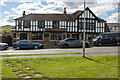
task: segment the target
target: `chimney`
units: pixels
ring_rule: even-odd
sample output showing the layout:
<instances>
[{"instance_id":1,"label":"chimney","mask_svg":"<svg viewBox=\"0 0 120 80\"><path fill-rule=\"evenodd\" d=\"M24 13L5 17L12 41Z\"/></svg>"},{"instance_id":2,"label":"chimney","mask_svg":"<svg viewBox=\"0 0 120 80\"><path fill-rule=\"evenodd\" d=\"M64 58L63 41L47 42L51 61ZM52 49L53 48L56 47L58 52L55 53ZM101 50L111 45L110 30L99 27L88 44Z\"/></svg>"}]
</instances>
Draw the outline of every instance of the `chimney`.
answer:
<instances>
[{"instance_id":1,"label":"chimney","mask_svg":"<svg viewBox=\"0 0 120 80\"><path fill-rule=\"evenodd\" d=\"M24 10L23 12L23 16L26 15Z\"/></svg>"},{"instance_id":2,"label":"chimney","mask_svg":"<svg viewBox=\"0 0 120 80\"><path fill-rule=\"evenodd\" d=\"M66 8L64 8L64 14L68 13L66 12Z\"/></svg>"}]
</instances>

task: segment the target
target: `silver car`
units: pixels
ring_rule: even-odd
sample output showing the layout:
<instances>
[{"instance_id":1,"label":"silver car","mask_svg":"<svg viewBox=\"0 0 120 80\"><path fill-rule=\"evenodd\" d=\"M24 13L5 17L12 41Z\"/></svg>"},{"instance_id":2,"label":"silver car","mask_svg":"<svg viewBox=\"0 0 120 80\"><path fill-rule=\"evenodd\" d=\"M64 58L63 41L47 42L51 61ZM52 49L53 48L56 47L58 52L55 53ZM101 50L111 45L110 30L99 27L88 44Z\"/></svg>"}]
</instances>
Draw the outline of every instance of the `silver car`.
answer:
<instances>
[{"instance_id":1,"label":"silver car","mask_svg":"<svg viewBox=\"0 0 120 80\"><path fill-rule=\"evenodd\" d=\"M0 41L0 50L4 50L8 48L9 47L7 43L1 43Z\"/></svg>"},{"instance_id":2,"label":"silver car","mask_svg":"<svg viewBox=\"0 0 120 80\"><path fill-rule=\"evenodd\" d=\"M77 39L71 38L66 38L68 39L61 40L59 43L59 47L63 48L74 47L82 47L83 43L84 42ZM85 41L85 47L90 47L90 45L88 41Z\"/></svg>"}]
</instances>

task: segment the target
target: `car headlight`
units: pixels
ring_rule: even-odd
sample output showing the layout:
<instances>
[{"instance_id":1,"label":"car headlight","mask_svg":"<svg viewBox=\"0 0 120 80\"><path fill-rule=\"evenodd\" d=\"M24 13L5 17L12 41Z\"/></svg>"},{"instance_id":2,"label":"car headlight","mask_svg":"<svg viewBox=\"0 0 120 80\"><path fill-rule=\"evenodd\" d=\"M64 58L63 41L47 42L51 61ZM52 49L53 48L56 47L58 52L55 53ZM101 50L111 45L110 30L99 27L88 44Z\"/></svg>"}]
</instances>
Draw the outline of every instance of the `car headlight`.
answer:
<instances>
[{"instance_id":1,"label":"car headlight","mask_svg":"<svg viewBox=\"0 0 120 80\"><path fill-rule=\"evenodd\" d=\"M97 41L97 39L93 39L93 41Z\"/></svg>"},{"instance_id":2,"label":"car headlight","mask_svg":"<svg viewBox=\"0 0 120 80\"><path fill-rule=\"evenodd\" d=\"M42 44L38 44L41 46L42 46Z\"/></svg>"}]
</instances>

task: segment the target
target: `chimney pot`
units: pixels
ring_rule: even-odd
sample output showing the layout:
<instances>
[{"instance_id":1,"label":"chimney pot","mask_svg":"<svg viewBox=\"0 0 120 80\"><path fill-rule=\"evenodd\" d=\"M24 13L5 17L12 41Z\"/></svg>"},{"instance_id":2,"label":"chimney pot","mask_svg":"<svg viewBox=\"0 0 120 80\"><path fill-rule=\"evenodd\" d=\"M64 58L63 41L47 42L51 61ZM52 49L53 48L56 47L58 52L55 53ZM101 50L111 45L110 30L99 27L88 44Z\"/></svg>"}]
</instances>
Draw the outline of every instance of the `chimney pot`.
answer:
<instances>
[{"instance_id":1,"label":"chimney pot","mask_svg":"<svg viewBox=\"0 0 120 80\"><path fill-rule=\"evenodd\" d=\"M68 13L66 12L66 8L64 8L64 14Z\"/></svg>"},{"instance_id":2,"label":"chimney pot","mask_svg":"<svg viewBox=\"0 0 120 80\"><path fill-rule=\"evenodd\" d=\"M23 16L26 15L24 10L23 12Z\"/></svg>"}]
</instances>

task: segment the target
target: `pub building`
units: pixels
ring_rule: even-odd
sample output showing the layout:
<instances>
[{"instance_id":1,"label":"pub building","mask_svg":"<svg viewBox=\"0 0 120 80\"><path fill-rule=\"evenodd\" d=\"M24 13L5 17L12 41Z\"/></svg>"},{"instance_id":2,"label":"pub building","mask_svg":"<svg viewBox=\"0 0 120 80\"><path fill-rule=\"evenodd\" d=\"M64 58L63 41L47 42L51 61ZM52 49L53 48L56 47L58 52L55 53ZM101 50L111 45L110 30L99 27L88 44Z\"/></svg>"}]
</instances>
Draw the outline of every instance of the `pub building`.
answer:
<instances>
[{"instance_id":1,"label":"pub building","mask_svg":"<svg viewBox=\"0 0 120 80\"><path fill-rule=\"evenodd\" d=\"M26 15L24 10L23 12L23 16L15 19L14 18L15 22L15 29L12 30L12 33L13 43L20 40L32 40L34 42L38 42L43 44L49 47L57 46L60 40L62 40L66 38L75 38L81 40L83 40L83 36L84 22L84 11L80 11L80 10L77 11L72 14L67 14L66 9L65 7L64 10L63 14L41 14L31 13L27 15ZM85 29L86 39L87 41L91 41L91 39L95 37L99 34L101 33L108 32L110 31L106 23L106 21L98 17L87 7L85 10L85 22L86 26Z\"/></svg>"}]
</instances>

